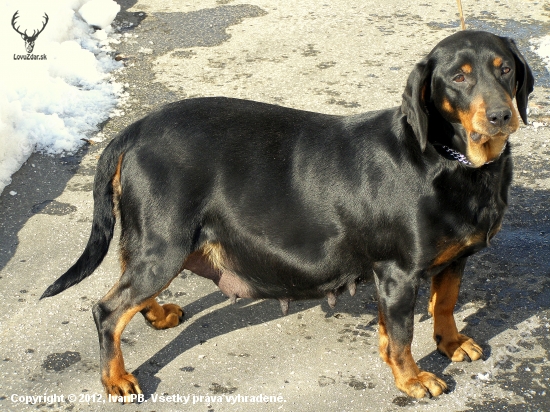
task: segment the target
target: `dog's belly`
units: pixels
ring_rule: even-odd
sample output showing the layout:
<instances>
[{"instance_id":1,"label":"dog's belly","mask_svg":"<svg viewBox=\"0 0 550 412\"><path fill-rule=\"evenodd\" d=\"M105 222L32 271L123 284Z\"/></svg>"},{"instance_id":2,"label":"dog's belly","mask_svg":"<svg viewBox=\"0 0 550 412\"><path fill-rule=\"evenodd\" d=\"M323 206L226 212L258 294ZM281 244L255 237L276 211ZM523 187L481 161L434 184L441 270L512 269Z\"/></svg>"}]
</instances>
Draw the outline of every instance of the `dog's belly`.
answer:
<instances>
[{"instance_id":1,"label":"dog's belly","mask_svg":"<svg viewBox=\"0 0 550 412\"><path fill-rule=\"evenodd\" d=\"M211 254L209 254L203 249L193 253L187 258L183 268L189 270L202 277L212 280L220 289L224 294L233 299L238 297L245 298L253 298L257 297L250 285L229 269L222 266L220 260L215 261Z\"/></svg>"},{"instance_id":2,"label":"dog's belly","mask_svg":"<svg viewBox=\"0 0 550 412\"><path fill-rule=\"evenodd\" d=\"M365 281L357 271L350 271L343 274L336 273L331 276L307 276L298 272L290 274L286 270L286 276L265 276L266 271L273 271L271 267L264 267L260 264L252 269L252 273L241 273L233 268L234 259L228 258L223 249L218 243L206 243L202 248L188 256L183 267L200 276L211 280L219 287L222 292L234 301L238 298L251 298L255 299L274 298L282 301L308 299L318 299L326 296L329 300L329 304L334 305L337 295L348 289L353 296L355 292L356 284L360 279Z\"/></svg>"}]
</instances>

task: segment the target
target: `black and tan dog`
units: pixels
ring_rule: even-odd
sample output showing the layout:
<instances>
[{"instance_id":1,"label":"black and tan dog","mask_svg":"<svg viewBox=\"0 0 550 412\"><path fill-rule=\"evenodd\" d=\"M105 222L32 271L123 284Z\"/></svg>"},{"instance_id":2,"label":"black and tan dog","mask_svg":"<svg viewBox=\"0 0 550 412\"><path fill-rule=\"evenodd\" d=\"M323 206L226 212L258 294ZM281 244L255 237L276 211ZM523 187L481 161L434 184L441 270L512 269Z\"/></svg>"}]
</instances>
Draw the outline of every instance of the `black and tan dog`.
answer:
<instances>
[{"instance_id":1,"label":"black and tan dog","mask_svg":"<svg viewBox=\"0 0 550 412\"><path fill-rule=\"evenodd\" d=\"M175 304L159 305L155 298L184 268L214 281L229 298L277 298L286 313L289 301L327 296L332 306L338 294L348 288L353 296L357 280L375 279L379 298L380 354L392 369L397 387L412 397L437 396L446 390L446 383L433 374L419 369L411 354L414 306L420 281L431 279L430 312L434 319L434 335L438 350L454 361L478 360L483 350L470 338L458 333L453 314L467 257L487 246L500 227L507 204L512 168L508 138L519 126L518 112L525 123L528 95L533 89L533 75L513 40L478 31L462 31L440 42L409 76L401 107L345 117L306 112L262 103L224 98L201 98L172 103L128 127L108 145L99 160L95 182L93 226L87 247L75 265L44 292L43 297L53 296L86 278L98 267L108 250L117 214L121 223L120 253L123 273L119 281L93 308L100 344L102 381L109 394L122 395L142 393L136 378L125 370L120 344L121 334L132 317L139 311L157 329L176 327L182 320L183 310Z\"/></svg>"}]
</instances>

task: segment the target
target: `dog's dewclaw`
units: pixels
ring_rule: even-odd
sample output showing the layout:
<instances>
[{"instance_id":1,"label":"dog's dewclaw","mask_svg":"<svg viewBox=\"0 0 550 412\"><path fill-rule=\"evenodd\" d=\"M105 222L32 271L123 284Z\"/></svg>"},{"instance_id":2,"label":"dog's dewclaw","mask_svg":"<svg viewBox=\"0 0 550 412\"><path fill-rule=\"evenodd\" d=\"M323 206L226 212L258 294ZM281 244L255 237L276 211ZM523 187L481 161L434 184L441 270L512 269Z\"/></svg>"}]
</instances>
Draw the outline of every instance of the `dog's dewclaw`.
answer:
<instances>
[{"instance_id":1,"label":"dog's dewclaw","mask_svg":"<svg viewBox=\"0 0 550 412\"><path fill-rule=\"evenodd\" d=\"M289 308L289 299L279 299L279 301L281 309L283 316L285 316L288 314Z\"/></svg>"},{"instance_id":2,"label":"dog's dewclaw","mask_svg":"<svg viewBox=\"0 0 550 412\"><path fill-rule=\"evenodd\" d=\"M336 306L336 302L337 302L335 294L333 292L329 292L327 295L327 297L328 303L331 308L333 308Z\"/></svg>"},{"instance_id":3,"label":"dog's dewclaw","mask_svg":"<svg viewBox=\"0 0 550 412\"><path fill-rule=\"evenodd\" d=\"M354 296L356 292L356 285L355 281L352 281L347 284L349 292L351 296Z\"/></svg>"}]
</instances>

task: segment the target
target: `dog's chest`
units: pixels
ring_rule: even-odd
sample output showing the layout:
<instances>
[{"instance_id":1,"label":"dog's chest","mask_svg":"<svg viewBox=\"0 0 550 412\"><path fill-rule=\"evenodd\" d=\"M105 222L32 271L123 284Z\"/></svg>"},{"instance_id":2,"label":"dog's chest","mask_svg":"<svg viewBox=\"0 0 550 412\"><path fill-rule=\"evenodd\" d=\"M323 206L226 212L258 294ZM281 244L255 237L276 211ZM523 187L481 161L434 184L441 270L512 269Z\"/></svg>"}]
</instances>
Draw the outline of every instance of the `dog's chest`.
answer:
<instances>
[{"instance_id":1,"label":"dog's chest","mask_svg":"<svg viewBox=\"0 0 550 412\"><path fill-rule=\"evenodd\" d=\"M499 196L500 191L493 191L490 196L484 196L474 193L470 196L462 194L461 196L448 196L453 202L447 203L447 207L442 208L439 214L431 218L432 227L431 246L429 254L430 267L441 267L459 258L471 255L488 246L491 240L500 229L507 204Z\"/></svg>"}]
</instances>

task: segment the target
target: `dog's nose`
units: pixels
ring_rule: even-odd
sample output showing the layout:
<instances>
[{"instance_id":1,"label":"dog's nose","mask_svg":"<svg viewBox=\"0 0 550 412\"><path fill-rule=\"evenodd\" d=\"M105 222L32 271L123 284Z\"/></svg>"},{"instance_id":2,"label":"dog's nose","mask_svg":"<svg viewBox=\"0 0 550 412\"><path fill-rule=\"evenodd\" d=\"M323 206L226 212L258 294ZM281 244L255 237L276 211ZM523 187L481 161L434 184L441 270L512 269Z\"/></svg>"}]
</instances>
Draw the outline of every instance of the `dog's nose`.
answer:
<instances>
[{"instance_id":1,"label":"dog's nose","mask_svg":"<svg viewBox=\"0 0 550 412\"><path fill-rule=\"evenodd\" d=\"M512 117L512 111L508 108L502 108L500 109L492 110L487 112L487 118L490 123L498 127L502 127L508 123Z\"/></svg>"}]
</instances>

